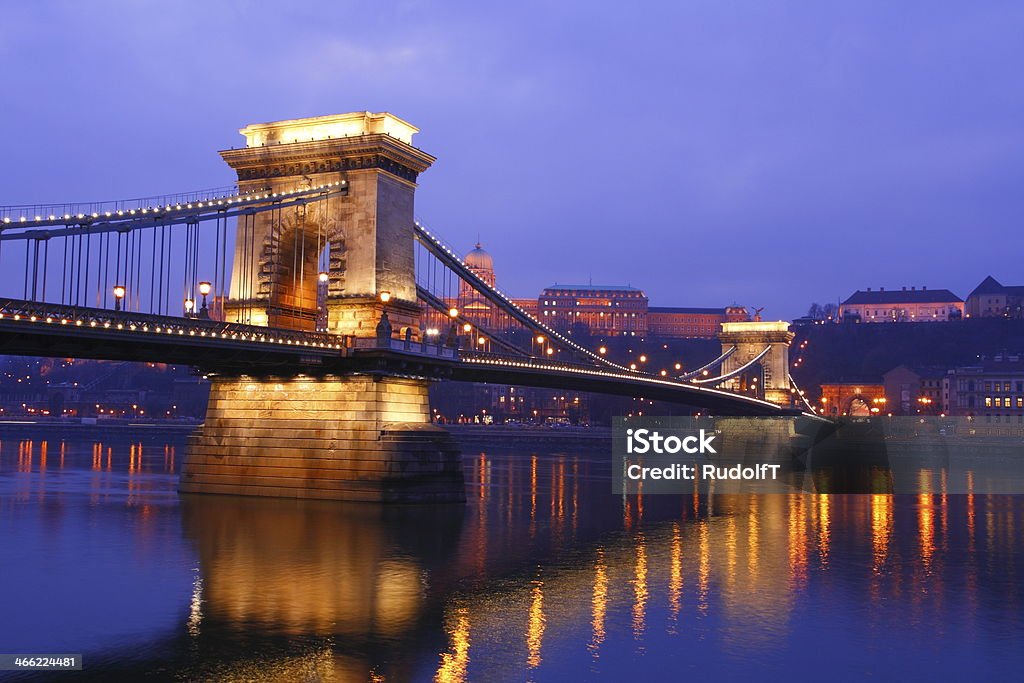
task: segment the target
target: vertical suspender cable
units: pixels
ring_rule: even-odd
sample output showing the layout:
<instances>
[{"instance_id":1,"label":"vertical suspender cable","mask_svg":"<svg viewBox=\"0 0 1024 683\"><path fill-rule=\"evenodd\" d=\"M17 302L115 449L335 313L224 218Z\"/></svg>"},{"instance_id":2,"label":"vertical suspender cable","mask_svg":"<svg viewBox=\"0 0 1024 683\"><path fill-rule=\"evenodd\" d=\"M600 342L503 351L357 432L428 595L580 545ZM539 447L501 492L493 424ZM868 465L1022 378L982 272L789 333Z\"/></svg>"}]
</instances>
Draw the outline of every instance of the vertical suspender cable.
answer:
<instances>
[{"instance_id":1,"label":"vertical suspender cable","mask_svg":"<svg viewBox=\"0 0 1024 683\"><path fill-rule=\"evenodd\" d=\"M49 237L44 241L43 248L44 253L43 256L42 285L41 300L45 302L46 300L46 295L48 256Z\"/></svg>"},{"instance_id":2,"label":"vertical suspender cable","mask_svg":"<svg viewBox=\"0 0 1024 683\"><path fill-rule=\"evenodd\" d=\"M69 264L68 257L68 251L67 247L68 237L66 233L63 240L62 271L61 300L62 305L66 305L67 283L67 276Z\"/></svg>"},{"instance_id":3,"label":"vertical suspender cable","mask_svg":"<svg viewBox=\"0 0 1024 683\"><path fill-rule=\"evenodd\" d=\"M25 259L24 278L23 299L27 301L29 292L28 281L29 273L30 251L30 245L28 240L25 240Z\"/></svg>"},{"instance_id":4,"label":"vertical suspender cable","mask_svg":"<svg viewBox=\"0 0 1024 683\"><path fill-rule=\"evenodd\" d=\"M82 292L81 291L83 305L87 304L89 296L89 277L91 262L91 248L92 236L90 233L86 233L85 238L86 245L84 262L85 266L83 281ZM98 299L97 301L97 307L99 304Z\"/></svg>"},{"instance_id":5,"label":"vertical suspender cable","mask_svg":"<svg viewBox=\"0 0 1024 683\"><path fill-rule=\"evenodd\" d=\"M151 235L151 259L150 282L149 292L150 296L148 312L152 314L154 311L155 296L154 298L155 288L155 284L157 275L156 270L156 241L158 228L154 225Z\"/></svg>"}]
</instances>

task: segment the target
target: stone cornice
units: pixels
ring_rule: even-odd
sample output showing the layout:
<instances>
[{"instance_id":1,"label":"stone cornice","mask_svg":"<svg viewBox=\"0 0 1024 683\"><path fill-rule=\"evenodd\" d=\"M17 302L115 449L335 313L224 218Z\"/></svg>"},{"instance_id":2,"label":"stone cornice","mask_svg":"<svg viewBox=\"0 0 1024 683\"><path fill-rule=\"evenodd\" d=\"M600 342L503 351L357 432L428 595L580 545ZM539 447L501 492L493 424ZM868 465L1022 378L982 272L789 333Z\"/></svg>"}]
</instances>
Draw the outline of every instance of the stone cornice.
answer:
<instances>
[{"instance_id":1,"label":"stone cornice","mask_svg":"<svg viewBox=\"0 0 1024 683\"><path fill-rule=\"evenodd\" d=\"M377 168L414 183L417 176L435 161L435 157L383 133L359 136L227 150L219 152L225 162L236 170L241 181L315 173L336 172L372 168Z\"/></svg>"}]
</instances>

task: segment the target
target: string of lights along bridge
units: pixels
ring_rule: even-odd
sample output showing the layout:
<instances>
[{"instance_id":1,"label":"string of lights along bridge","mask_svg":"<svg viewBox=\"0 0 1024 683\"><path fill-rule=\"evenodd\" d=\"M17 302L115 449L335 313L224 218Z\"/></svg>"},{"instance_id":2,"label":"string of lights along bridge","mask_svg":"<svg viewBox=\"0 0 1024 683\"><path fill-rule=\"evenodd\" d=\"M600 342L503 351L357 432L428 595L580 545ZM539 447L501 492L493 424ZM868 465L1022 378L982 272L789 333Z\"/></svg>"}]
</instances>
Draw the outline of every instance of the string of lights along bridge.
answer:
<instances>
[{"instance_id":1,"label":"string of lights along bridge","mask_svg":"<svg viewBox=\"0 0 1024 683\"><path fill-rule=\"evenodd\" d=\"M244 395L269 390L281 405L280 426L288 426L288 392L318 381L323 404L347 400L332 390L372 376L379 406L359 427L389 423L405 444L424 440L400 425L430 423L425 386L441 379L576 389L677 402L727 414L782 414L803 397L788 375L788 347L792 337L784 323L724 323L721 355L696 371L654 374L619 365L538 320L474 272L450 245L412 217L417 175L427 170L435 158L410 144L417 128L390 114L356 113L250 125L241 130L247 146L220 152L239 177L235 187L124 201L0 207L0 342L3 352L188 363L213 379L210 416L184 471L183 490L238 492L256 484L212 462L214 439L257 427L242 420ZM469 291L495 311L485 326L458 309L459 293ZM737 379L754 371L761 375L760 396L737 391ZM360 487L347 480L343 494L307 487L300 490L319 497L360 497ZM258 454L270 435L255 432L237 447ZM263 495L278 495L291 484L281 481L260 490ZM426 441L443 453L451 445L436 433ZM387 497L387 484L363 493L370 498ZM451 473L453 460L442 458L439 472Z\"/></svg>"}]
</instances>

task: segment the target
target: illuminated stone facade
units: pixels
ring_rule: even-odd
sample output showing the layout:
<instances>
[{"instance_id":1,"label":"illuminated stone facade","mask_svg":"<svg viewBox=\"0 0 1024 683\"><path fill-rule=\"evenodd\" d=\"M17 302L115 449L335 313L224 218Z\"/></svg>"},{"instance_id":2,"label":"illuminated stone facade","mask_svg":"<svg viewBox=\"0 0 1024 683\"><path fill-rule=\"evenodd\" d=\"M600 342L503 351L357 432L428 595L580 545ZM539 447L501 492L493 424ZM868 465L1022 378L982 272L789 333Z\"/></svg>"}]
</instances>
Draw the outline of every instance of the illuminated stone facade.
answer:
<instances>
[{"instance_id":1,"label":"illuminated stone facade","mask_svg":"<svg viewBox=\"0 0 1024 683\"><path fill-rule=\"evenodd\" d=\"M577 325L584 326L591 334L611 336L644 336L647 332L648 299L642 290L626 286L574 285L556 285L544 289L538 300L538 310L541 322L560 330L570 330Z\"/></svg>"},{"instance_id":2,"label":"illuminated stone facade","mask_svg":"<svg viewBox=\"0 0 1024 683\"><path fill-rule=\"evenodd\" d=\"M191 437L179 487L184 493L206 493L389 502L394 501L460 500L464 497L460 456L452 438L442 429L431 424L426 380L363 376L318 378L279 378L213 377L206 419L201 434Z\"/></svg>"},{"instance_id":3,"label":"illuminated stone facade","mask_svg":"<svg viewBox=\"0 0 1024 683\"><path fill-rule=\"evenodd\" d=\"M319 264L325 255L328 263L327 328L331 333L372 338L383 308L378 295L386 290L391 296L387 311L397 333L411 326L414 338L419 339L419 314L414 273L413 205L417 176L431 165L435 158L411 146L412 136L419 130L391 114L358 113L250 125L240 130L248 142L245 148L220 152L222 157L237 173L241 192L263 190L275 192L344 181L347 195L239 219L229 299L224 308L227 320L295 329L314 329L317 324L317 290Z\"/></svg>"},{"instance_id":4,"label":"illuminated stone facade","mask_svg":"<svg viewBox=\"0 0 1024 683\"><path fill-rule=\"evenodd\" d=\"M962 319L964 315L964 302L949 290L943 289L933 290L904 287L900 290L858 290L840 305L840 319L849 322L879 323L892 322L943 322Z\"/></svg>"},{"instance_id":5,"label":"illuminated stone facade","mask_svg":"<svg viewBox=\"0 0 1024 683\"><path fill-rule=\"evenodd\" d=\"M241 191L280 191L331 184L348 189L342 196L239 218L230 296L224 308L227 320L294 329L323 328L334 334L374 339L385 306L395 333L419 340L421 312L415 282L413 201L417 178L435 159L410 145L416 128L390 114L359 113L254 125L241 129L249 146L220 153L237 172ZM459 453L448 433L431 424L426 380L378 375L308 377L291 368L284 377L212 376L206 419L201 432L190 439L179 485L182 492L369 501L459 501L465 498ZM326 252L329 266L323 279L318 273Z\"/></svg>"},{"instance_id":6,"label":"illuminated stone facade","mask_svg":"<svg viewBox=\"0 0 1024 683\"><path fill-rule=\"evenodd\" d=\"M887 410L887 402L884 385L876 383L834 382L821 385L820 412L825 415L836 417L843 416L868 416L881 413Z\"/></svg>"},{"instance_id":7,"label":"illuminated stone facade","mask_svg":"<svg viewBox=\"0 0 1024 683\"><path fill-rule=\"evenodd\" d=\"M794 402L790 391L789 370L789 347L795 335L789 331L789 323L782 321L732 322L722 323L719 338L721 342L723 354L734 346L737 350L723 362L721 370L724 376L750 363L769 346L769 352L748 371L721 384L721 388L739 392L746 392L748 388L745 382L747 377L753 377L757 395L767 401L787 406Z\"/></svg>"}]
</instances>

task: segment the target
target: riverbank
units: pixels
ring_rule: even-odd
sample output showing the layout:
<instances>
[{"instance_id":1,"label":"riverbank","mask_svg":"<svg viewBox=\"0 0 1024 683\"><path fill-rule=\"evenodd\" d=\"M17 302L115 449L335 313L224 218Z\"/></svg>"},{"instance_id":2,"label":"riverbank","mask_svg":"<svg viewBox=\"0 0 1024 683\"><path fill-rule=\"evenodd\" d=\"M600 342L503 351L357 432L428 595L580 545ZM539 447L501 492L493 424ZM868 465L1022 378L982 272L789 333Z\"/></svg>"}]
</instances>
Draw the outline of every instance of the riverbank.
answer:
<instances>
[{"instance_id":1,"label":"riverbank","mask_svg":"<svg viewBox=\"0 0 1024 683\"><path fill-rule=\"evenodd\" d=\"M175 420L132 420L113 418L5 418L0 420L0 437L37 438L42 434L59 438L101 439L120 438L145 438L150 435L164 437L174 435L183 439L201 426L202 421L184 418Z\"/></svg>"}]
</instances>

